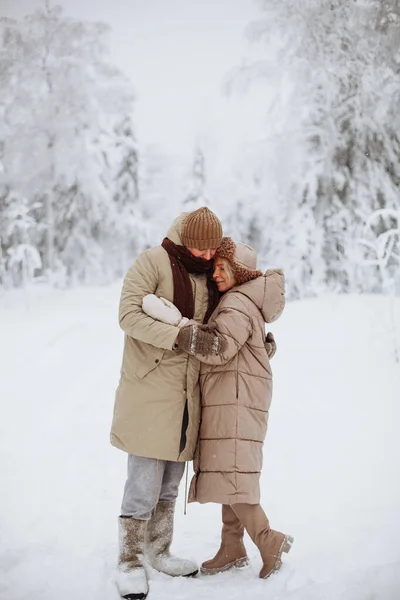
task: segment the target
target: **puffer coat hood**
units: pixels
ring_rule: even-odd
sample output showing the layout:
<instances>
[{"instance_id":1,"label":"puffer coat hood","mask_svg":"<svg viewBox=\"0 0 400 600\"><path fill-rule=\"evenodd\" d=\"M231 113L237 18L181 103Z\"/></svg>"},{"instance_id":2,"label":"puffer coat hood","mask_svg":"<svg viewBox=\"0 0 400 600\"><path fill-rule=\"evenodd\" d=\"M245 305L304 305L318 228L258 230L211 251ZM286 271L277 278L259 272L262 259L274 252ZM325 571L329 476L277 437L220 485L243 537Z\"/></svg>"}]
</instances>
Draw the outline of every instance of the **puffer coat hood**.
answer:
<instances>
[{"instance_id":1,"label":"puffer coat hood","mask_svg":"<svg viewBox=\"0 0 400 600\"><path fill-rule=\"evenodd\" d=\"M237 294L246 297L258 308L262 315L265 323L270 323L277 319L284 307L284 297L283 292L284 284L283 271L276 269L272 271L268 271L265 275L254 280L235 287L231 289Z\"/></svg>"}]
</instances>

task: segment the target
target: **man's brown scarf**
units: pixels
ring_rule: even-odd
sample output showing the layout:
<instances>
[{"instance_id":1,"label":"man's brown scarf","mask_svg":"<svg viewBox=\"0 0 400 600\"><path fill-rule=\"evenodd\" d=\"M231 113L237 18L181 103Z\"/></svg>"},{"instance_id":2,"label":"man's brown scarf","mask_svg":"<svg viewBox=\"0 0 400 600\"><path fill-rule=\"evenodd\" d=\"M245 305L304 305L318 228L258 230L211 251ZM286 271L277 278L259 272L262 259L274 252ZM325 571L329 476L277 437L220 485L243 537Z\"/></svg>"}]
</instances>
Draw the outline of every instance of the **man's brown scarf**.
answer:
<instances>
[{"instance_id":1,"label":"man's brown scarf","mask_svg":"<svg viewBox=\"0 0 400 600\"><path fill-rule=\"evenodd\" d=\"M162 247L167 251L170 260L173 278L174 292L174 296L173 303L180 311L183 316L193 320L195 307L192 285L188 274L205 274L207 278L208 298L208 307L203 322L206 323L217 305L220 297L217 287L212 278L213 270L213 259L207 261L201 258L194 257L186 247L181 245L177 245L167 238L163 238Z\"/></svg>"}]
</instances>

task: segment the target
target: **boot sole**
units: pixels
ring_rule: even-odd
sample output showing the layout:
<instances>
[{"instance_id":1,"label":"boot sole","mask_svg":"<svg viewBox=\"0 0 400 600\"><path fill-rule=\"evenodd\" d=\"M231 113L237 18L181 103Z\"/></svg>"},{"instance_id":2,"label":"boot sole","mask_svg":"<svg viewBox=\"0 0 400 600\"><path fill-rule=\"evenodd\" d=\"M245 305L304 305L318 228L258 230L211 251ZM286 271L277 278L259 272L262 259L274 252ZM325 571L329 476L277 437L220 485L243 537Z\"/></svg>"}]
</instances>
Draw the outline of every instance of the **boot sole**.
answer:
<instances>
[{"instance_id":1,"label":"boot sole","mask_svg":"<svg viewBox=\"0 0 400 600\"><path fill-rule=\"evenodd\" d=\"M290 535L286 535L283 541L280 549L277 555L277 558L274 566L262 579L266 579L273 574L280 570L282 566L282 553L289 553L291 549L294 542L294 538Z\"/></svg>"},{"instance_id":2,"label":"boot sole","mask_svg":"<svg viewBox=\"0 0 400 600\"><path fill-rule=\"evenodd\" d=\"M198 574L199 570L198 569L188 574L182 576L187 578L194 577Z\"/></svg>"},{"instance_id":3,"label":"boot sole","mask_svg":"<svg viewBox=\"0 0 400 600\"><path fill-rule=\"evenodd\" d=\"M122 596L122 598L128 600L144 600L147 596L147 594L141 593L133 593Z\"/></svg>"},{"instance_id":4,"label":"boot sole","mask_svg":"<svg viewBox=\"0 0 400 600\"><path fill-rule=\"evenodd\" d=\"M234 560L222 567L212 569L208 569L203 567L199 568L201 573L207 575L212 575L220 573L225 572L233 568L243 568L249 564L248 556Z\"/></svg>"}]
</instances>

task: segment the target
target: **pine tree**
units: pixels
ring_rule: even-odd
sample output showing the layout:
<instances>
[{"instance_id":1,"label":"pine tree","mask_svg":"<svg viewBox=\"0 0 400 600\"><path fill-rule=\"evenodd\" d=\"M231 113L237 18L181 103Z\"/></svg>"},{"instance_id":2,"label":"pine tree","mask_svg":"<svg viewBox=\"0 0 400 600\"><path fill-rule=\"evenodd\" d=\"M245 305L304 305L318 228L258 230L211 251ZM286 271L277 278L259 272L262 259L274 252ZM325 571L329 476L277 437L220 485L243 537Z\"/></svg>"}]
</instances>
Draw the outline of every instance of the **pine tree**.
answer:
<instances>
[{"instance_id":1,"label":"pine tree","mask_svg":"<svg viewBox=\"0 0 400 600\"><path fill-rule=\"evenodd\" d=\"M165 236L173 218L182 210L182 182L184 178L184 166L178 158L172 154L166 152L157 145L142 145L139 160L139 184L141 204L143 216L146 223L147 239L162 241Z\"/></svg>"},{"instance_id":2,"label":"pine tree","mask_svg":"<svg viewBox=\"0 0 400 600\"><path fill-rule=\"evenodd\" d=\"M208 204L208 200L205 193L206 181L205 159L203 151L199 146L196 146L194 153L193 161L191 171L189 176L188 189L185 199L183 200L184 210L195 210L200 207L204 206Z\"/></svg>"},{"instance_id":3,"label":"pine tree","mask_svg":"<svg viewBox=\"0 0 400 600\"><path fill-rule=\"evenodd\" d=\"M114 254L119 258L113 270L121 276L135 257L147 244L148 236L148 230L144 223L145 219L140 201L139 188L139 156L138 147L134 133L132 119L126 116L116 127L116 154L115 159L116 171L113 226L112 247Z\"/></svg>"}]
</instances>

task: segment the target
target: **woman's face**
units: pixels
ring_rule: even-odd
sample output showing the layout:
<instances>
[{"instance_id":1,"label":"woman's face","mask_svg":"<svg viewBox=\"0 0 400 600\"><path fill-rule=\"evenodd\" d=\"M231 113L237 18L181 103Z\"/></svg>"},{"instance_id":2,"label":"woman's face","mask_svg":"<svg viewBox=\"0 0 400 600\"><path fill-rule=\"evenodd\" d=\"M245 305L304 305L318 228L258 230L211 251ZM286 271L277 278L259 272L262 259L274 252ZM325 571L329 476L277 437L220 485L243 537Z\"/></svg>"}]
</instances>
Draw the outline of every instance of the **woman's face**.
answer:
<instances>
[{"instance_id":1,"label":"woman's face","mask_svg":"<svg viewBox=\"0 0 400 600\"><path fill-rule=\"evenodd\" d=\"M223 258L216 257L214 261L214 269L213 278L217 285L219 292L225 292L230 289L236 284L236 280L233 274L229 261Z\"/></svg>"}]
</instances>

